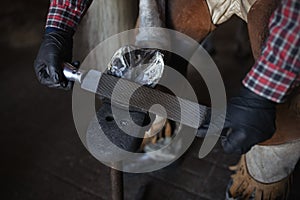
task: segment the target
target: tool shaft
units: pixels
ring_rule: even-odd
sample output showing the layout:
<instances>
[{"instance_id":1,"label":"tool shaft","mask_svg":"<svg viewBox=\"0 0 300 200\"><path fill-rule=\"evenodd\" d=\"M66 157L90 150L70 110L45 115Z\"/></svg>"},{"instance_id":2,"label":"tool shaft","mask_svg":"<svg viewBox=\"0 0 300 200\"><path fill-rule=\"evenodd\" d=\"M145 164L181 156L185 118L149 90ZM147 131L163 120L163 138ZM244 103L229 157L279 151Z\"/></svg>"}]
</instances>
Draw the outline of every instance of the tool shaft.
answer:
<instances>
[{"instance_id":1,"label":"tool shaft","mask_svg":"<svg viewBox=\"0 0 300 200\"><path fill-rule=\"evenodd\" d=\"M205 121L208 109L206 106L172 95L163 92L152 88L147 87L131 81L113 76L93 70L91 70L86 74L69 64L64 64L64 73L67 79L77 82L81 84L81 88L92 92L101 97L109 98L111 101L130 108L135 108L161 116L194 128L197 128ZM160 105L158 107L152 105Z\"/></svg>"},{"instance_id":2,"label":"tool shaft","mask_svg":"<svg viewBox=\"0 0 300 200\"><path fill-rule=\"evenodd\" d=\"M75 67L69 63L63 63L63 73L64 75L68 80L78 82L80 84L82 83L83 75L84 75L84 71L82 71Z\"/></svg>"}]
</instances>

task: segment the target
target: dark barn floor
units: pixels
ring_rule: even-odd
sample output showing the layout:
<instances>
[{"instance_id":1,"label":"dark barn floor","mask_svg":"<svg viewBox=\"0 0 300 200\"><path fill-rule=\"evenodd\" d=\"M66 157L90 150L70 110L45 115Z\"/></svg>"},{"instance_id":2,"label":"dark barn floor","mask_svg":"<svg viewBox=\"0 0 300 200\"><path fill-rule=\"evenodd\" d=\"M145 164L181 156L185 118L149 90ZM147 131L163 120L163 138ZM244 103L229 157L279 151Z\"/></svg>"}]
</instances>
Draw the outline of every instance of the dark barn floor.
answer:
<instances>
[{"instance_id":1,"label":"dark barn floor","mask_svg":"<svg viewBox=\"0 0 300 200\"><path fill-rule=\"evenodd\" d=\"M0 199L25 200L65 200L74 199L103 200L110 199L110 189L109 168L103 165L91 156L81 143L74 126L71 107L71 92L60 91L48 89L42 86L37 82L33 69L33 61L37 52L43 29L45 16L48 4L46 0L34 0L26 1L16 0L10 3L4 1L0 13L0 29L1 33L0 44L1 65L0 69L1 79L0 89L1 93L1 125L0 132L2 137L0 141L1 157L0 171L1 179L1 187ZM197 138L186 154L177 162L170 166L155 172L143 174L125 174L124 180L125 192L125 199L155 199L159 200L165 199L180 200L184 199L207 200L215 200L224 199L225 189L231 173L227 166L237 163L238 157L225 155L218 144L206 158L200 160L197 156L202 140ZM231 24L228 23L215 34L216 44L223 44L217 51L216 61L218 65L227 65L231 67L238 67L239 63L234 57L232 43L226 38L231 35ZM300 166L298 165L294 173L294 183L291 193L290 200L300 199Z\"/></svg>"}]
</instances>

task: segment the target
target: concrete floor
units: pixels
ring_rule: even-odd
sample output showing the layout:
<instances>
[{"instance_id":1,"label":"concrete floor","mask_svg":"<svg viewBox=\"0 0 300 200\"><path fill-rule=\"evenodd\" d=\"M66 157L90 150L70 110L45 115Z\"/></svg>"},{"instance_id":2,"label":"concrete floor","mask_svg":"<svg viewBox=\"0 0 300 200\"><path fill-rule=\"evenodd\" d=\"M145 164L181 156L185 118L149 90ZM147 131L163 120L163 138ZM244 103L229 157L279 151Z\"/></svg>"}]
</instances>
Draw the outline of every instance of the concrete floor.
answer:
<instances>
[{"instance_id":1,"label":"concrete floor","mask_svg":"<svg viewBox=\"0 0 300 200\"><path fill-rule=\"evenodd\" d=\"M81 143L74 126L71 107L71 92L47 89L37 82L32 65L42 36L43 26L48 4L47 0L31 0L29 5L28 1L14 0L13 3L5 3L0 12L0 28L1 34L0 41L1 69L0 67L1 81L0 88L1 94L0 115L1 123L0 133L3 137L0 141L1 157L0 171L1 181L0 199L26 200L45 199L53 200L80 199L110 199L109 169L100 163L90 155ZM125 199L135 199L140 195L141 199L183 199L214 200L223 199L226 186L231 173L228 169L228 165L237 163L238 157L225 155L219 145L206 158L201 160L196 157L201 144L201 139L196 139L186 154L176 163L159 171L145 174L125 174ZM219 50L215 58L218 65L238 66L240 62L232 56L234 49L226 37L231 33L223 31L229 30L225 28L220 30L215 39L225 42ZM299 185L300 181L300 167L297 166L294 176L294 183L291 194L290 200L300 199ZM242 62L248 66L252 61Z\"/></svg>"}]
</instances>

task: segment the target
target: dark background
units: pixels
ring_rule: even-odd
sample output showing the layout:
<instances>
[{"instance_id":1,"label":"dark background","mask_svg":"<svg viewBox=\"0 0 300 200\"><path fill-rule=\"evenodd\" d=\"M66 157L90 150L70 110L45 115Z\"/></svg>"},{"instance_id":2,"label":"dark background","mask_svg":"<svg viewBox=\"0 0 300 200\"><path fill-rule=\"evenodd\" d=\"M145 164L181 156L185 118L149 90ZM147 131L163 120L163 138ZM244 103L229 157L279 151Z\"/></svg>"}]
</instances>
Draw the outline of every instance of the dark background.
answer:
<instances>
[{"instance_id":1,"label":"dark background","mask_svg":"<svg viewBox=\"0 0 300 200\"><path fill-rule=\"evenodd\" d=\"M47 199L51 200L70 199L110 199L110 188L109 169L93 158L82 145L76 132L73 121L71 106L71 92L49 89L42 86L36 80L33 68L33 64L42 36L49 0L16 0L2 2L2 7L0 13L0 30L1 82L0 86L1 96L1 125L0 132L2 137L0 141L1 156L0 173L1 177L0 194L0 199ZM215 199L223 199L227 183L231 173L228 169L228 165L237 163L238 157L223 154L219 144L207 158L201 160L196 157L201 144L201 139L196 139L186 155L173 165L159 171L145 174L125 174L125 199L135 199L139 192L146 199L197 199L202 200ZM235 18L221 27L213 37L216 42L217 54L214 58L217 64L233 69L241 64L248 65L252 62L251 58L242 61L234 57L237 48L234 42L234 27L238 20ZM294 183L291 194L290 200L300 199L299 184L300 170L298 166L294 175Z\"/></svg>"}]
</instances>

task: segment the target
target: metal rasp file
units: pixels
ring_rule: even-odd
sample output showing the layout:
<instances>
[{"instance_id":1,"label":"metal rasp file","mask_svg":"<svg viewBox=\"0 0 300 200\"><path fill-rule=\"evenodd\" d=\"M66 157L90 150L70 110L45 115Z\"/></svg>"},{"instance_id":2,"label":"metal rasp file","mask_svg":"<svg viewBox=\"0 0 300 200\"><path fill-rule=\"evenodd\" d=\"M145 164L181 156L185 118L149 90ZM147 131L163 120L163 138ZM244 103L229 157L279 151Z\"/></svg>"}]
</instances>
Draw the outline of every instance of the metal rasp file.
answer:
<instances>
[{"instance_id":1,"label":"metal rasp file","mask_svg":"<svg viewBox=\"0 0 300 200\"><path fill-rule=\"evenodd\" d=\"M158 90L124 79L109 75L96 70L90 70L86 72L79 70L70 64L65 62L63 71L66 79L79 83L82 89L89 91L102 97L109 98L113 102L126 106L143 110L169 119L197 129L205 121L207 113L208 107ZM161 105L164 109L159 106L152 106L157 104Z\"/></svg>"}]
</instances>

